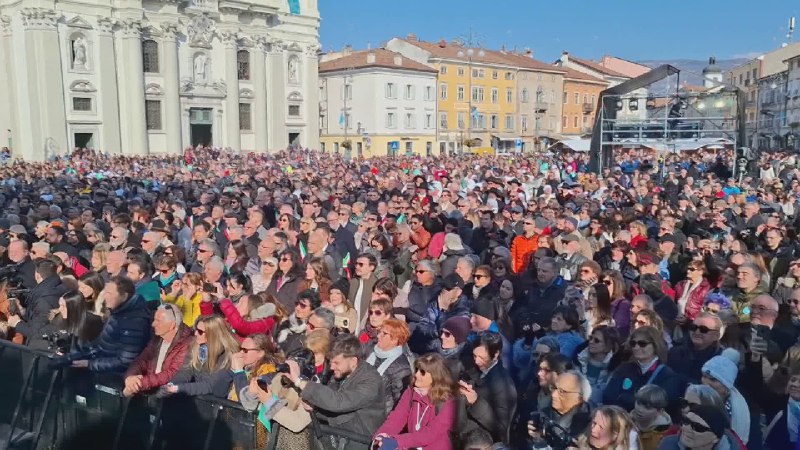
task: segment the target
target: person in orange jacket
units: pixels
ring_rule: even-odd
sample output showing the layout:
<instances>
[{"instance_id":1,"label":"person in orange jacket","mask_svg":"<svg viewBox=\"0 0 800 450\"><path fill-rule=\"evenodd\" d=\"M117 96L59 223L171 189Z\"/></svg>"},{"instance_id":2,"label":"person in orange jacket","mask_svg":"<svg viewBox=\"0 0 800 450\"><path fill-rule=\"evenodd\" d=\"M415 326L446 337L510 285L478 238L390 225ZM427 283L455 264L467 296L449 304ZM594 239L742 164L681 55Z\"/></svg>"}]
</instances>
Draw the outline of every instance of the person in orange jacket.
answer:
<instances>
[{"instance_id":1,"label":"person in orange jacket","mask_svg":"<svg viewBox=\"0 0 800 450\"><path fill-rule=\"evenodd\" d=\"M516 274L520 274L525 270L530 259L530 255L538 249L538 240L541 233L537 228L533 216L529 215L523 219L523 233L513 239L511 249L512 269Z\"/></svg>"}]
</instances>

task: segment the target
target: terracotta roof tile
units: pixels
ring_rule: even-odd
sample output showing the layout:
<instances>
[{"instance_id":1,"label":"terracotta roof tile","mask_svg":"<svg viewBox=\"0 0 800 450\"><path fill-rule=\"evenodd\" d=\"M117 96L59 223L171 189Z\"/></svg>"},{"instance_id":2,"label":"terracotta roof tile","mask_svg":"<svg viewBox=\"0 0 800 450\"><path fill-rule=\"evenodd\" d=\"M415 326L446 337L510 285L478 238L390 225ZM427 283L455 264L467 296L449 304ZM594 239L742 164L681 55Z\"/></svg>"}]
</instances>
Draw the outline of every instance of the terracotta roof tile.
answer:
<instances>
[{"instance_id":1,"label":"terracotta roof tile","mask_svg":"<svg viewBox=\"0 0 800 450\"><path fill-rule=\"evenodd\" d=\"M582 65L591 69L609 76L619 77L626 78L631 78L626 75L607 68L601 64L596 62L575 57L570 54L569 56L569 60L578 64Z\"/></svg>"},{"instance_id":2,"label":"terracotta roof tile","mask_svg":"<svg viewBox=\"0 0 800 450\"><path fill-rule=\"evenodd\" d=\"M405 40L408 43L431 53L433 57L467 62L469 59L466 55L462 57L458 55L460 51L466 54L468 47L461 45L450 43L436 43L418 40L409 41ZM501 52L492 50L476 48L472 57L473 63L495 64L509 66L513 65ZM483 56L479 55L481 50L483 51Z\"/></svg>"},{"instance_id":3,"label":"terracotta roof tile","mask_svg":"<svg viewBox=\"0 0 800 450\"><path fill-rule=\"evenodd\" d=\"M573 80L593 82L606 84L607 82L601 79L579 71L569 68L560 67L561 70L566 70L564 77L569 80Z\"/></svg>"},{"instance_id":4,"label":"terracotta roof tile","mask_svg":"<svg viewBox=\"0 0 800 450\"><path fill-rule=\"evenodd\" d=\"M400 69L433 73L438 73L437 69L418 62L394 52L381 48L372 50L356 51L346 56L323 62L319 64L319 73L340 71L340 70L364 68L370 67L394 69ZM399 66L395 64L395 56L401 57L403 62ZM376 56L374 62L368 62L368 56L371 53Z\"/></svg>"}]
</instances>

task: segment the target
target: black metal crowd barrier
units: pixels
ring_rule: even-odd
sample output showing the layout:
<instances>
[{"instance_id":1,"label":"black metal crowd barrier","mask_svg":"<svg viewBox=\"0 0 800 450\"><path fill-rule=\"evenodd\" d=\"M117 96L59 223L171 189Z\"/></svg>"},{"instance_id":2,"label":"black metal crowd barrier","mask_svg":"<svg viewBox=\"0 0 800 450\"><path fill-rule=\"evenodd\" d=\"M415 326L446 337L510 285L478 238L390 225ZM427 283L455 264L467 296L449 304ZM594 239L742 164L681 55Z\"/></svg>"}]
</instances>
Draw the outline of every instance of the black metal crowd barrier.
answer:
<instances>
[{"instance_id":1,"label":"black metal crowd barrier","mask_svg":"<svg viewBox=\"0 0 800 450\"><path fill-rule=\"evenodd\" d=\"M164 398L149 396L123 397L124 382L120 374L93 374L86 369L50 367L53 357L51 353L0 340L0 450L18 449L35 450L53 449L168 450L174 449L187 450L229 449L242 450L275 450L280 427L273 423L273 433L266 433L256 414L243 409L240 404L211 396L190 397L177 395ZM315 440L328 441L327 435L369 445L370 438L325 425L313 419L311 429L313 450Z\"/></svg>"}]
</instances>

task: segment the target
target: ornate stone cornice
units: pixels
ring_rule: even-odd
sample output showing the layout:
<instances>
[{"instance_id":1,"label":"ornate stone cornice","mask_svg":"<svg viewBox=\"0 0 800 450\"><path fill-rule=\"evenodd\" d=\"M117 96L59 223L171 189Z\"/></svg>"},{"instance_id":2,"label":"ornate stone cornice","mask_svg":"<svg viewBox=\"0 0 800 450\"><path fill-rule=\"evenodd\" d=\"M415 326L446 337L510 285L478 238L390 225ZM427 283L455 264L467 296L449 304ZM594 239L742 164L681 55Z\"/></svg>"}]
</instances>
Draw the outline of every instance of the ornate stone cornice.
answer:
<instances>
[{"instance_id":1,"label":"ornate stone cornice","mask_svg":"<svg viewBox=\"0 0 800 450\"><path fill-rule=\"evenodd\" d=\"M275 54L281 54L285 51L287 47L286 43L280 40L272 40L270 43L270 53Z\"/></svg>"},{"instance_id":2,"label":"ornate stone cornice","mask_svg":"<svg viewBox=\"0 0 800 450\"><path fill-rule=\"evenodd\" d=\"M265 53L269 53L270 39L265 36L255 36L252 38L253 42L253 46L254 50L259 51Z\"/></svg>"},{"instance_id":3,"label":"ornate stone cornice","mask_svg":"<svg viewBox=\"0 0 800 450\"><path fill-rule=\"evenodd\" d=\"M105 17L100 17L97 21L97 29L99 33L104 34L113 34L114 30L115 22L113 19Z\"/></svg>"},{"instance_id":4,"label":"ornate stone cornice","mask_svg":"<svg viewBox=\"0 0 800 450\"><path fill-rule=\"evenodd\" d=\"M142 24L140 20L136 19L124 19L117 22L118 27L118 31L122 34L123 37L132 38L141 38Z\"/></svg>"},{"instance_id":5,"label":"ornate stone cornice","mask_svg":"<svg viewBox=\"0 0 800 450\"><path fill-rule=\"evenodd\" d=\"M21 10L21 14L23 22L23 26L26 30L35 29L48 29L55 28L61 15L51 9L31 7L33 8L24 8Z\"/></svg>"}]
</instances>

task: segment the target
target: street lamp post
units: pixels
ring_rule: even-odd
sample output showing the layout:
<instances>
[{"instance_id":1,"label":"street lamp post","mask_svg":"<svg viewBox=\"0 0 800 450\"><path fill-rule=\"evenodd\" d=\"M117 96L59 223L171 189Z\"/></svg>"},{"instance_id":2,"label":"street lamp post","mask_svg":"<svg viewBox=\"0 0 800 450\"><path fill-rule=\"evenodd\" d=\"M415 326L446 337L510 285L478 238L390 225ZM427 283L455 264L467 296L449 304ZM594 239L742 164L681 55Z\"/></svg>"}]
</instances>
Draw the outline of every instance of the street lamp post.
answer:
<instances>
[{"instance_id":1,"label":"street lamp post","mask_svg":"<svg viewBox=\"0 0 800 450\"><path fill-rule=\"evenodd\" d=\"M475 53L473 48L468 48L465 53L463 50L459 50L458 55L459 58L463 58L466 56L468 59L468 70L469 74L468 79L468 106L467 129L467 140L471 142L472 116L473 118L472 103L472 73L473 57ZM478 56L481 57L485 56L485 52L479 49ZM464 143L462 138L461 147L461 153L464 153L463 149Z\"/></svg>"}]
</instances>

